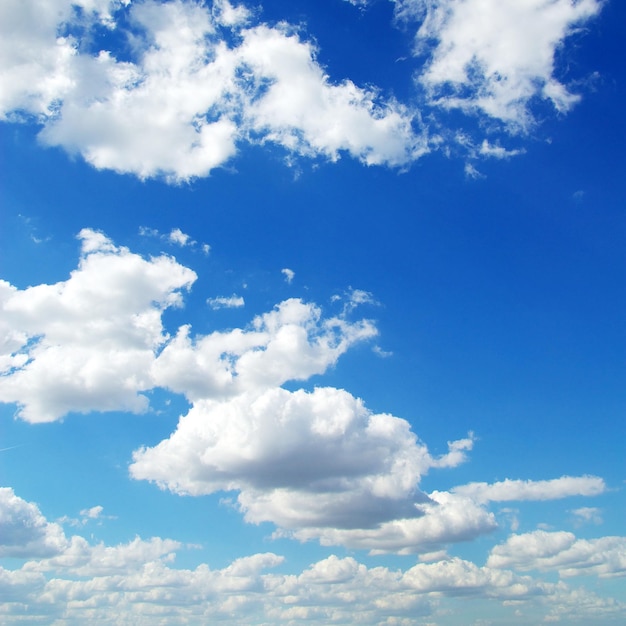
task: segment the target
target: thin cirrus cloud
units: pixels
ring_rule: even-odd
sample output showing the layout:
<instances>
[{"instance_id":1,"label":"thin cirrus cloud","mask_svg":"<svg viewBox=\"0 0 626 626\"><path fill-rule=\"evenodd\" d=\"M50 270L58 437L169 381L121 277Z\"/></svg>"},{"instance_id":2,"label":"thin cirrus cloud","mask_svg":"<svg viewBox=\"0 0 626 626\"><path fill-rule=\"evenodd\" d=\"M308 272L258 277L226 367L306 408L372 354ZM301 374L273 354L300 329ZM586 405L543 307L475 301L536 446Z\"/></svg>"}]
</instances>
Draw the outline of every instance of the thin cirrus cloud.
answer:
<instances>
[{"instance_id":1,"label":"thin cirrus cloud","mask_svg":"<svg viewBox=\"0 0 626 626\"><path fill-rule=\"evenodd\" d=\"M547 100L564 113L580 98L555 77L555 53L569 35L600 11L600 0L503 2L395 0L396 19L416 29L414 54L427 59L415 79L425 93L402 103L372 87L359 87L350 80L332 81L316 58L316 47L286 22L271 26L258 20L258 11L223 0L207 5L185 0L164 3L154 2L42 0L8 0L0 10L0 64L0 116L8 121L35 117L42 126L41 143L82 155L94 167L150 178L160 176L174 183L204 176L231 160L245 143L273 143L296 155L334 160L346 153L366 164L405 167L441 143L438 130L432 134L421 122L424 112L457 108L501 121L510 132L527 129L534 122L530 104L535 97ZM94 31L107 28L127 42L123 50L93 49ZM476 152L481 156L512 155L516 152L498 148Z\"/></svg>"}]
</instances>

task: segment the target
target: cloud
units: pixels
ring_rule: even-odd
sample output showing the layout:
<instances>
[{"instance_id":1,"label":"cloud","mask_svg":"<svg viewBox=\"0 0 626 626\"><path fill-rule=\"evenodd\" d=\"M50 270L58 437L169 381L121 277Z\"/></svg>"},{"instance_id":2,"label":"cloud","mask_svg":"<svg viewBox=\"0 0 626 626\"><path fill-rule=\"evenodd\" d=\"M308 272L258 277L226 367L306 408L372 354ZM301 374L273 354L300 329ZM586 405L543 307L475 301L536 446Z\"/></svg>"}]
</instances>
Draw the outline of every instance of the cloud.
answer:
<instances>
[{"instance_id":1,"label":"cloud","mask_svg":"<svg viewBox=\"0 0 626 626\"><path fill-rule=\"evenodd\" d=\"M292 270L288 268L283 268L282 270L281 268L281 272L285 277L285 281L289 284L291 284L295 276L295 272Z\"/></svg>"},{"instance_id":2,"label":"cloud","mask_svg":"<svg viewBox=\"0 0 626 626\"><path fill-rule=\"evenodd\" d=\"M432 553L450 543L469 540L496 528L494 516L486 507L490 502L555 499L573 495L595 495L606 490L602 479L595 477L566 477L544 481L511 481L463 484L449 491L422 492L419 481L431 470L458 467L475 444L473 435L448 443L448 453L434 457L404 419L385 413L375 413L346 390L319 386L309 389L284 389L283 384L324 374L351 347L378 335L371 320L350 320L356 306L376 302L367 291L350 289L339 315L326 317L317 305L291 297L241 328L196 335L187 323L170 336L163 327L162 316L166 308L183 305L182 294L196 281L196 273L166 256L144 258L114 243L101 232L85 229L78 234L83 246L79 264L66 281L19 290L5 282L0 284L1 309L0 323L6 332L0 400L19 403L18 416L30 422L54 421L71 411L147 410L147 391L159 387L183 394L192 406L171 435L153 447L136 449L130 469L132 478L152 481L174 492L196 495L235 491L238 508L249 523L272 522L278 535L379 552ZM79 525L103 513L98 506L82 511ZM216 304L237 304L236 298L208 300Z\"/></svg>"},{"instance_id":3,"label":"cloud","mask_svg":"<svg viewBox=\"0 0 626 626\"><path fill-rule=\"evenodd\" d=\"M241 143L275 142L294 154L337 160L343 152L366 163L404 166L427 151L426 139L413 131L413 113L395 101L383 98L375 89L358 87L348 80L333 84L316 60L316 49L285 24L247 26L252 14L243 6L236 7L224 0L207 7L192 1L177 0L165 3L148 0L120 9L120 2L79 3L85 10L77 14L68 0L43 3L38 0L13 0L3 5L1 40L6 41L0 60L4 75L0 114L6 118L33 115L43 126L40 136L42 143L80 154L95 167L148 178L161 176L174 183L205 175L233 158ZM93 26L102 21L132 42L130 59L118 60L116 50L88 50L94 45ZM64 27L74 34L65 38L57 35Z\"/></svg>"},{"instance_id":4,"label":"cloud","mask_svg":"<svg viewBox=\"0 0 626 626\"><path fill-rule=\"evenodd\" d=\"M182 247L189 245L193 245L195 242L191 240L190 236L182 232L179 228L175 228L171 230L168 236L168 240L172 243L176 244Z\"/></svg>"},{"instance_id":5,"label":"cloud","mask_svg":"<svg viewBox=\"0 0 626 626\"><path fill-rule=\"evenodd\" d=\"M6 487L0 487L0 557L38 558L51 556L61 552L67 547L68 543L61 527L57 524L48 522L41 513L37 505L30 503L15 495L13 489Z\"/></svg>"},{"instance_id":6,"label":"cloud","mask_svg":"<svg viewBox=\"0 0 626 626\"><path fill-rule=\"evenodd\" d=\"M227 297L216 297L208 299L207 302L212 309L229 308L236 308L243 307L245 303L244 298L240 296L234 295Z\"/></svg>"},{"instance_id":7,"label":"cloud","mask_svg":"<svg viewBox=\"0 0 626 626\"><path fill-rule=\"evenodd\" d=\"M149 401L140 392L154 387L149 375L157 351L167 340L160 318L164 309L182 304L181 291L189 288L196 278L196 274L165 255L147 260L125 248L118 248L102 233L84 228L80 234L82 249L79 265L68 280L51 285L40 285L19 290L3 281L1 287L2 307L0 311L1 324L11 330L3 361L5 368L0 383L0 402L18 402L20 418L32 422L54 421L72 410L80 412L118 410L145 411Z\"/></svg>"},{"instance_id":8,"label":"cloud","mask_svg":"<svg viewBox=\"0 0 626 626\"><path fill-rule=\"evenodd\" d=\"M533 98L540 98L551 102L558 112L566 112L580 99L555 77L555 55L565 39L601 10L601 0L552 0L525 0L517 2L503 2L499 0L395 0L397 19L420 22L416 36L416 55L427 54L429 60L417 80L425 88L432 104L446 109L459 108L469 112L480 112L509 124L511 128L526 129L532 122L530 105Z\"/></svg>"},{"instance_id":9,"label":"cloud","mask_svg":"<svg viewBox=\"0 0 626 626\"><path fill-rule=\"evenodd\" d=\"M464 459L453 451L441 458L433 458L412 433L407 422L389 415L372 415L359 400L344 391L331 388L317 388L312 392L286 390L275 388L258 395L243 394L227 402L197 401L187 415L182 417L175 433L153 448L145 448L136 452L130 470L134 478L151 480L178 493L206 494L218 491L239 490L238 503L248 522L270 521L286 529L330 527L340 528L373 527L389 519L421 515L414 505L427 498L415 490L419 478L432 467L457 464Z\"/></svg>"},{"instance_id":10,"label":"cloud","mask_svg":"<svg viewBox=\"0 0 626 626\"><path fill-rule=\"evenodd\" d=\"M618 619L626 607L616 600L600 597L581 588L571 589L563 582L553 583L488 564L480 567L471 562L442 553L429 555L431 562L417 564L405 570L378 566L369 567L350 556L342 558L332 554L300 570L284 573L289 565L283 557L270 552L240 557L219 570L202 563L191 569L175 567L177 553L190 547L174 539L155 537L144 539L138 537L118 545L94 544L76 535L55 545L52 551L33 550L19 554L28 561L11 570L0 567L1 620L5 625L22 623L26 606L29 619L49 623L59 620L68 625L109 623L113 614L118 621L144 626L156 622L200 622L225 620L242 624L270 623L287 624L306 619L327 623L351 622L357 613L362 624L407 623L440 612L442 597L471 597L515 604L520 613L534 622L575 616L591 623L601 623L602 618ZM1 511L11 510L33 534L44 529L59 528L46 520L36 506L21 499L9 488L0 490ZM619 538L603 538L592 545L597 549L610 548L610 542ZM564 546L577 546L566 532ZM27 524L35 520L37 531ZM10 533L1 537L15 537Z\"/></svg>"},{"instance_id":11,"label":"cloud","mask_svg":"<svg viewBox=\"0 0 626 626\"><path fill-rule=\"evenodd\" d=\"M538 530L530 533L510 536L506 542L493 548L487 562L488 566L496 568L513 568L525 571L535 570L544 571L558 571L561 577L568 577L593 574L602 578L606 578L626 575L626 537L611 536L588 540L578 539L571 533L562 531L552 532Z\"/></svg>"},{"instance_id":12,"label":"cloud","mask_svg":"<svg viewBox=\"0 0 626 626\"><path fill-rule=\"evenodd\" d=\"M601 509L594 507L583 507L569 511L574 516L576 525L592 523L596 525L602 524L603 522Z\"/></svg>"},{"instance_id":13,"label":"cloud","mask_svg":"<svg viewBox=\"0 0 626 626\"><path fill-rule=\"evenodd\" d=\"M466 485L455 487L453 491L457 494L470 497L475 501L480 503L531 500L551 500L574 496L594 496L602 493L607 489L603 479L594 476L572 477L567 475L557 479L539 481L507 480L493 484L483 483L470 483Z\"/></svg>"},{"instance_id":14,"label":"cloud","mask_svg":"<svg viewBox=\"0 0 626 626\"><path fill-rule=\"evenodd\" d=\"M270 388L277 387L289 380L305 380L315 374L322 374L351 346L360 341L369 339L377 334L375 326L369 321L350 322L341 317L323 318L320 307L293 297L277 305L272 311L254 318L249 328L192 337L189 325L182 326L176 335L163 349L153 367L152 374L156 384L184 394L192 401L227 398L249 392L260 394Z\"/></svg>"}]
</instances>

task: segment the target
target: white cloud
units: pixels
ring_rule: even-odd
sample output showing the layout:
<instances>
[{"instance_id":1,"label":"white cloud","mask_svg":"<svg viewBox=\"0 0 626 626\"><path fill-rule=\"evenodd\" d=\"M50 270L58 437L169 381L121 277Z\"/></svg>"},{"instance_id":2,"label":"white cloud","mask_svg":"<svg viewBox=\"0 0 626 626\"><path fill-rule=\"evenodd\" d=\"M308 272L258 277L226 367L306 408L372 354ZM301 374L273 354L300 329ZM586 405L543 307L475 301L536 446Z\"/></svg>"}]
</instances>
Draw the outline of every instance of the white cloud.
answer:
<instances>
[{"instance_id":1,"label":"white cloud","mask_svg":"<svg viewBox=\"0 0 626 626\"><path fill-rule=\"evenodd\" d=\"M373 554L396 552L401 554L420 553L429 553L443 545L455 542L468 541L494 530L497 526L493 514L489 512L469 499L456 496L446 492L433 492L422 496L427 496L428 500L417 505L412 517L402 516L382 522L378 526L370 528L306 528L292 532L292 536L303 541L318 539L323 546L342 545L352 548L369 550Z\"/></svg>"},{"instance_id":2,"label":"white cloud","mask_svg":"<svg viewBox=\"0 0 626 626\"><path fill-rule=\"evenodd\" d=\"M586 476L578 477L564 476L557 479L539 481L521 480L513 480L507 479L503 481L491 484L485 483L471 483L453 488L454 493L472 498L476 502L480 503L531 500L551 500L574 496L594 496L602 493L607 489L603 479L593 476Z\"/></svg>"},{"instance_id":3,"label":"white cloud","mask_svg":"<svg viewBox=\"0 0 626 626\"><path fill-rule=\"evenodd\" d=\"M216 297L208 299L207 302L212 309L229 308L236 308L243 307L245 304L244 298L241 296L233 295L228 297L224 296L220 297Z\"/></svg>"},{"instance_id":4,"label":"white cloud","mask_svg":"<svg viewBox=\"0 0 626 626\"><path fill-rule=\"evenodd\" d=\"M175 228L170 231L168 236L168 240L172 243L176 244L182 247L189 245L193 245L195 243L188 234L184 233L179 228Z\"/></svg>"},{"instance_id":5,"label":"white cloud","mask_svg":"<svg viewBox=\"0 0 626 626\"><path fill-rule=\"evenodd\" d=\"M247 555L218 570L201 563L192 569L174 567L177 553L187 547L178 541L156 537L146 540L139 538L117 545L91 544L80 536L59 542L52 551L37 549L19 555L30 560L13 570L0 567L0 622L9 625L22 623L26 606L29 620L45 623L61 621L68 626L110 623L112 614L118 622L145 626L156 623L211 623L223 620L244 625L261 623L288 624L304 619L319 623L353 623L356 614L361 624L411 624L417 619L448 610L442 598L462 596L515 604L519 615L529 623L571 618L597 623L618 619L626 607L612 598L602 598L581 588L571 589L565 584L548 582L488 564L482 568L471 562L442 553L429 553L429 563L420 563L406 570L367 566L352 557L340 558L332 554L295 573L278 573L272 569L289 565L282 556L271 553ZM2 508L23 521L31 535L57 526L46 521L37 508L6 489L0 491ZM602 538L591 546L606 555L614 538ZM577 546L567 535L564 545ZM605 573L590 568L586 573ZM0 538L16 536L10 532Z\"/></svg>"},{"instance_id":6,"label":"white cloud","mask_svg":"<svg viewBox=\"0 0 626 626\"><path fill-rule=\"evenodd\" d=\"M550 101L559 112L566 112L578 99L555 76L555 54L565 39L583 24L598 13L602 5L601 0L515 0L395 0L398 19L421 21L416 37L417 55L427 51L434 42L435 47L425 68L418 80L428 91L432 103L445 108L460 108L469 111L476 110L524 129L533 121L529 109L530 101L537 96Z\"/></svg>"},{"instance_id":7,"label":"white cloud","mask_svg":"<svg viewBox=\"0 0 626 626\"><path fill-rule=\"evenodd\" d=\"M557 570L562 577L593 574L604 578L626 575L626 537L611 536L588 540L578 539L571 532L549 532L538 530L530 533L510 536L506 542L493 548L487 562L488 566L496 568L515 568L523 571L536 570L544 571Z\"/></svg>"},{"instance_id":8,"label":"white cloud","mask_svg":"<svg viewBox=\"0 0 626 626\"><path fill-rule=\"evenodd\" d=\"M101 233L85 229L78 235L82 242L82 252L79 265L68 280L51 285L39 285L19 291L4 282L2 292L4 296L0 313L1 323L12 330L13 341L8 344L4 362L10 368L0 380L0 401L19 403L19 417L31 422L53 421L72 411L82 412L115 410L144 411L149 403L140 392L153 387L149 374L156 353L166 340L161 321L163 309L181 304L181 290L189 288L196 278L195 273L166 256L146 260L124 248L118 248Z\"/></svg>"},{"instance_id":9,"label":"white cloud","mask_svg":"<svg viewBox=\"0 0 626 626\"><path fill-rule=\"evenodd\" d=\"M592 523L596 525L599 525L603 523L602 513L601 509L594 507L582 507L569 511L574 516L576 525L580 525L586 523Z\"/></svg>"},{"instance_id":10,"label":"white cloud","mask_svg":"<svg viewBox=\"0 0 626 626\"><path fill-rule=\"evenodd\" d=\"M426 140L414 135L411 125L411 113L404 107L391 101L381 103L375 92L359 88L348 80L333 86L315 59L315 51L311 44L304 43L286 28L278 29L262 25L245 31L243 42L237 52L245 67L253 72L249 80L264 81L266 89L261 97L249 99L246 112L255 131L260 132L265 139L278 143L299 154L322 154L335 161L343 150L368 164L406 165L428 150Z\"/></svg>"},{"instance_id":11,"label":"white cloud","mask_svg":"<svg viewBox=\"0 0 626 626\"><path fill-rule=\"evenodd\" d=\"M153 367L153 374L156 384L184 394L191 400L226 398L246 392L262 393L269 388L276 387L289 380L304 380L315 374L321 374L336 361L354 343L373 337L377 332L373 324L365 320L352 323L337 317L324 319L319 307L294 298L280 303L272 311L256 317L248 329L237 329L227 332L215 332L208 335L190 337L190 326L183 326L162 351Z\"/></svg>"},{"instance_id":12,"label":"white cloud","mask_svg":"<svg viewBox=\"0 0 626 626\"><path fill-rule=\"evenodd\" d=\"M421 476L434 467L454 467L465 460L464 450L471 449L471 440L451 442L449 454L434 459L411 431L408 422L390 415L373 414L358 400L345 391L329 388L316 388L313 392L295 391L273 388L259 395L243 394L229 401L197 401L172 435L153 448L144 448L136 452L130 470L134 478L151 480L172 491L197 495L220 491L238 490L238 504L248 522L270 521L302 540L317 538L323 543L344 544L383 550L413 549L421 545L462 539L494 527L492 516L469 502L457 507L447 504L462 500L445 494L433 495L432 504L417 488Z\"/></svg>"},{"instance_id":13,"label":"white cloud","mask_svg":"<svg viewBox=\"0 0 626 626\"><path fill-rule=\"evenodd\" d=\"M30 503L15 495L13 489L5 487L0 487L0 557L34 558L51 556L59 553L67 548L68 542L61 527L57 524L48 522L35 504Z\"/></svg>"},{"instance_id":14,"label":"white cloud","mask_svg":"<svg viewBox=\"0 0 626 626\"><path fill-rule=\"evenodd\" d=\"M281 268L281 272L285 277L285 281L289 284L291 284L295 276L295 272L292 270L288 268L283 268L282 270Z\"/></svg>"},{"instance_id":15,"label":"white cloud","mask_svg":"<svg viewBox=\"0 0 626 626\"><path fill-rule=\"evenodd\" d=\"M357 87L349 81L333 84L315 59L315 49L283 24L272 28L263 24L248 27L252 12L222 0L210 7L184 0L162 3L151 0L130 5L130 29L108 9L120 5L115 2L81 2L91 17L130 36L134 55L129 61L118 61L115 50L102 50L90 55L80 41L56 36L60 24L79 20L68 0L47 3L36 0L13 0L3 4L0 22L0 62L2 81L0 115L7 117L20 110L37 116L43 127L40 137L44 143L81 154L93 166L147 178L161 175L173 183L208 174L234 156L240 142L274 142L297 154L337 159L343 151L368 164L405 165L427 151L425 140L412 131L413 114L405 107L381 97L375 90ZM90 22L81 17L85 40L92 44Z\"/></svg>"}]
</instances>

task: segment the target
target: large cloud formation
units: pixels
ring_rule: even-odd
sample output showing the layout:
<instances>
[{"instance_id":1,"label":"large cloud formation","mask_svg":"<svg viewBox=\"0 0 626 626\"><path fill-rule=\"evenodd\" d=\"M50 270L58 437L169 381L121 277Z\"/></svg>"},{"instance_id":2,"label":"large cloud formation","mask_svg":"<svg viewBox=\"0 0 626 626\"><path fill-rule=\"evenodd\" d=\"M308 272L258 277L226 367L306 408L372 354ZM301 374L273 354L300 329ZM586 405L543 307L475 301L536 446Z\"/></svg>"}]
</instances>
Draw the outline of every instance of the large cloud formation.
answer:
<instances>
[{"instance_id":1,"label":"large cloud formation","mask_svg":"<svg viewBox=\"0 0 626 626\"><path fill-rule=\"evenodd\" d=\"M184 294L196 281L196 273L167 255L146 258L116 245L102 233L85 228L79 233L81 252L78 266L66 281L23 289L1 282L0 325L6 338L1 355L0 401L18 404L18 417L33 423L61 420L67 413L116 410L138 412L149 410L149 391L158 387L184 395L191 405L173 433L155 446L136 449L130 469L132 478L151 481L176 493L199 496L216 492L234 492L238 509L249 523L272 522L278 535L378 552L429 553L492 531L498 526L489 503L600 495L606 488L601 477L566 477L543 481L506 481L494 484L472 483L444 491L423 492L419 483L428 472L460 465L475 443L472 435L448 443L448 453L434 457L404 418L370 411L362 400L334 386L294 389L295 383L325 373L348 349L377 335L373 321L351 319L358 306L373 299L367 292L352 290L337 316L325 316L319 306L293 297L254 317L248 326L196 335L187 323L170 334L164 326L163 313L170 307L182 306ZM54 528L36 523L31 528L40 528L42 546L51 544Z\"/></svg>"},{"instance_id":2,"label":"large cloud formation","mask_svg":"<svg viewBox=\"0 0 626 626\"><path fill-rule=\"evenodd\" d=\"M557 568L560 562L574 564L575 572L560 572L565 576L610 571L610 575L625 575L624 560L619 566L609 548L624 550L623 536L582 542L568 533L538 533L516 536L495 547L484 567L460 558L441 558L435 562L419 563L404 570L367 566L352 557L340 558L333 554L299 571L285 573L288 564L282 556L269 552L242 557L217 570L202 562L191 570L175 566L177 553L187 548L179 541L164 538L136 539L116 545L95 544L78 535L66 537L59 525L48 522L35 504L24 500L6 488L0 492L0 550L24 558L25 562L12 569L0 568L0 620L5 624L23 623L24 607L28 607L28 620L48 623L61 622L68 625L97 624L212 623L223 620L240 624L290 624L304 619L322 623L353 623L356 614L360 624L414 624L418 618L436 618L441 599L460 596L500 602L512 612L521 610L534 624L542 621L579 620L589 623L618 620L626 608L622 603L567 584L543 580L534 574L532 557L520 561L520 545L537 545L533 552L539 570ZM29 538L15 536L16 520L21 520L30 534Z\"/></svg>"},{"instance_id":3,"label":"large cloud formation","mask_svg":"<svg viewBox=\"0 0 626 626\"><path fill-rule=\"evenodd\" d=\"M40 141L81 155L94 166L147 178L161 176L173 182L209 175L211 170L228 162L245 142L278 144L292 154L336 160L345 153L368 165L407 166L441 141L436 132L432 142L421 118L440 109L460 108L467 112L479 112L516 130L527 128L533 122L530 107L533 98L549 99L560 112L566 112L579 98L555 77L555 54L568 35L600 11L600 0L501 2L497 0L395 0L397 20L407 20L416 30L416 54L427 59L416 79L426 94L402 103L372 86L360 87L348 79L333 82L316 59L316 46L302 37L298 29L286 23L271 25L259 21L257 12L219 0L206 5L192 0L175 0L171 2L116 0L5 0L0 8L0 120L34 119L43 126Z\"/></svg>"},{"instance_id":4,"label":"large cloud formation","mask_svg":"<svg viewBox=\"0 0 626 626\"><path fill-rule=\"evenodd\" d=\"M95 167L136 174L142 178L162 175L174 181L204 176L233 156L240 141L274 142L295 153L337 159L343 151L368 164L404 165L427 150L424 137L412 127L413 115L398 103L380 98L375 90L358 87L348 80L334 85L317 62L315 47L287 25L251 25L252 14L242 6L236 8L222 0L208 7L193 1L158 2L150 0L141 2L57 0L53 3L11 0L1 7L2 40L0 63L5 71L0 74L0 116L10 120L25 114L37 115L44 126L40 140L81 154ZM90 35L99 29L113 29L125 42L120 51L102 49L90 51ZM115 17L127 13L128 24L124 27ZM126 53L131 57L123 60L115 56Z\"/></svg>"}]
</instances>

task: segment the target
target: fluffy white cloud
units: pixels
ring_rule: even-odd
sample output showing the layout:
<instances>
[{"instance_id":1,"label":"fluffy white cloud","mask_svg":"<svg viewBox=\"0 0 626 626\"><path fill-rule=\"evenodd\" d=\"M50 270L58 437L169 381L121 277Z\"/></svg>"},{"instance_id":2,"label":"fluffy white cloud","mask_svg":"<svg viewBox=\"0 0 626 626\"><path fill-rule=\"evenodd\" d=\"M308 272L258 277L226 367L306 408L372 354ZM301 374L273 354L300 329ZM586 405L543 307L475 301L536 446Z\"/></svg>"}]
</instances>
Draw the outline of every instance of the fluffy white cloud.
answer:
<instances>
[{"instance_id":1,"label":"fluffy white cloud","mask_svg":"<svg viewBox=\"0 0 626 626\"><path fill-rule=\"evenodd\" d=\"M555 54L565 39L585 22L598 13L602 5L600 0L395 0L399 19L420 20L416 38L416 53L432 52L425 68L418 80L427 90L432 103L440 107L480 111L495 118L525 129L531 122L528 106L532 98L537 97L551 101L559 112L567 111L578 99L555 76Z\"/></svg>"},{"instance_id":2,"label":"fluffy white cloud","mask_svg":"<svg viewBox=\"0 0 626 626\"><path fill-rule=\"evenodd\" d=\"M377 331L371 322L363 321L351 323L340 317L323 319L319 307L294 298L281 303L272 311L255 318L249 329L236 329L226 332L215 332L205 336L190 337L190 326L183 326L163 350L154 364L152 374L156 384L184 394L193 401L218 397L227 397L250 391L262 392L290 380L304 380L315 374L321 374L339 358L354 343L373 337Z\"/></svg>"},{"instance_id":3,"label":"fluffy white cloud","mask_svg":"<svg viewBox=\"0 0 626 626\"><path fill-rule=\"evenodd\" d=\"M144 411L149 400L138 392L154 387L149 375L156 352L166 340L161 321L163 309L181 304L181 290L189 288L196 278L195 273L166 255L146 260L124 248L118 248L101 233L85 229L78 235L82 242L82 252L78 269L73 272L68 280L51 285L38 285L21 291L3 282L1 316L3 325L12 329L12 338L21 338L7 347L12 351L4 359L6 369L0 381L0 401L19 403L19 417L31 422L53 421L72 411L82 412L115 410Z\"/></svg>"},{"instance_id":4,"label":"fluffy white cloud","mask_svg":"<svg viewBox=\"0 0 626 626\"><path fill-rule=\"evenodd\" d=\"M245 67L253 73L248 80L264 81L265 91L262 96L250 99L247 110L253 129L267 138L301 154L323 154L334 160L341 151L346 151L368 164L405 165L428 150L426 141L413 135L410 112L397 103L378 104L375 92L359 88L348 80L339 85L332 85L315 60L315 51L310 44L302 43L297 36L288 30L260 26L244 32L244 41L237 51Z\"/></svg>"},{"instance_id":5,"label":"fluffy white cloud","mask_svg":"<svg viewBox=\"0 0 626 626\"><path fill-rule=\"evenodd\" d=\"M493 548L488 560L488 566L496 568L513 568L525 571L534 570L546 571L557 570L562 577L593 574L602 577L626 576L626 537L611 536L588 540L578 539L571 532L550 532L538 530L530 533L510 536L505 543Z\"/></svg>"},{"instance_id":6,"label":"fluffy white cloud","mask_svg":"<svg viewBox=\"0 0 626 626\"><path fill-rule=\"evenodd\" d=\"M0 5L0 119L23 113L47 116L53 113L59 100L72 90L74 79L73 71L77 48L76 41L70 36L61 36L59 32L64 24L73 20L87 25L94 22L111 24L112 13L119 5L128 3L120 0L5 0ZM75 9L81 9L80 16Z\"/></svg>"},{"instance_id":7,"label":"fluffy white cloud","mask_svg":"<svg viewBox=\"0 0 626 626\"><path fill-rule=\"evenodd\" d=\"M129 8L130 30L111 12L122 3L81 1L82 13L75 12L70 1L10 0L0 12L0 69L1 83L0 114L6 117L20 110L38 116L44 127L40 135L42 141L80 154L94 166L145 177L163 176L174 182L205 175L231 158L242 141L271 141L299 154L337 159L343 151L368 164L405 165L426 151L426 141L412 131L413 114L397 103L383 100L375 90L360 88L348 81L333 85L316 60L314 47L284 25L270 27L266 25L246 26L252 15L246 8L221 0L210 6L183 0L163 3L152 0L134 3ZM89 18L122 30L132 43L132 59L119 61L114 50L87 51L92 43ZM64 24L77 33L82 29L87 46L76 38L57 35Z\"/></svg>"},{"instance_id":8,"label":"fluffy white cloud","mask_svg":"<svg viewBox=\"0 0 626 626\"><path fill-rule=\"evenodd\" d=\"M485 483L471 483L453 488L454 493L468 497L479 503L531 500L551 500L574 496L593 496L601 494L607 489L603 479L595 476L586 476L578 477L564 476L557 479L539 481L521 480L507 480L491 484Z\"/></svg>"},{"instance_id":9,"label":"fluffy white cloud","mask_svg":"<svg viewBox=\"0 0 626 626\"><path fill-rule=\"evenodd\" d=\"M11 488L3 487L0 490L0 557L7 557L34 558L51 556L59 553L67 548L68 542L61 527L57 524L48 522L34 503L30 503L17 496Z\"/></svg>"},{"instance_id":10,"label":"fluffy white cloud","mask_svg":"<svg viewBox=\"0 0 626 626\"><path fill-rule=\"evenodd\" d=\"M419 615L425 617L437 611L445 597L466 596L516 604L518 615L525 616L528 623L574 616L595 623L617 618L626 608L616 600L600 598L582 588L570 589L562 582L555 584L502 568L499 564L480 567L464 559L433 555L434 562L417 564L406 570L367 566L351 557L329 556L296 573L276 573L273 568L288 565L283 557L269 552L239 558L220 570L201 563L192 569L174 567L176 553L186 548L178 541L156 537L111 546L101 543L93 545L80 536L54 543L54 549L41 549L40 540L20 539L8 531L23 549L15 555L30 560L15 569L0 568L0 621L8 625L24 623L25 614L32 622L55 623L56 619L69 626L113 623L132 623L141 626L157 623L211 623L221 620L243 624L292 624L296 620L312 620L318 623L352 623L356 614L361 624L412 624ZM53 527L34 506L5 489L0 491L2 511L9 510L27 525L35 523L29 537ZM564 547L578 544L565 534ZM605 549L614 538L603 538L594 547L606 540Z\"/></svg>"},{"instance_id":11,"label":"fluffy white cloud","mask_svg":"<svg viewBox=\"0 0 626 626\"><path fill-rule=\"evenodd\" d=\"M249 522L270 521L285 529L320 528L377 528L380 523L396 518L415 517L422 514L414 505L427 499L415 489L421 476L434 466L455 465L463 460L463 455L457 455L455 443L450 454L434 459L411 431L408 422L392 416L368 412L361 401L344 391L331 388L317 388L311 393L273 388L259 395L243 394L229 401L198 401L186 416L182 417L174 434L154 447L137 451L130 469L132 477L151 480L178 493L204 494L222 490L239 490L238 502ZM464 441L464 449L471 449L471 441Z\"/></svg>"}]
</instances>

